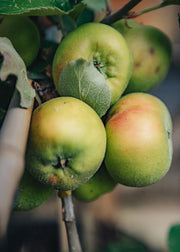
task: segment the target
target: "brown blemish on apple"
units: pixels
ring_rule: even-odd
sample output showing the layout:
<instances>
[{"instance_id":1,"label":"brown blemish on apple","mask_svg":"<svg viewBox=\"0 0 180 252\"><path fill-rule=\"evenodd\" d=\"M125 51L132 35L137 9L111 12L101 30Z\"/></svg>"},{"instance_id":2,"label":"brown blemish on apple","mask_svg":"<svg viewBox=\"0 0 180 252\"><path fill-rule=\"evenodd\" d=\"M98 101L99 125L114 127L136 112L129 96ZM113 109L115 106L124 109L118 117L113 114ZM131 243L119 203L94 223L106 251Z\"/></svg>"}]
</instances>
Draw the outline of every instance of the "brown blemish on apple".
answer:
<instances>
[{"instance_id":1,"label":"brown blemish on apple","mask_svg":"<svg viewBox=\"0 0 180 252\"><path fill-rule=\"evenodd\" d=\"M141 62L135 62L134 67L137 68L141 66Z\"/></svg>"},{"instance_id":2,"label":"brown blemish on apple","mask_svg":"<svg viewBox=\"0 0 180 252\"><path fill-rule=\"evenodd\" d=\"M53 184L57 182L57 178L55 176L51 176L49 179L50 184Z\"/></svg>"},{"instance_id":3,"label":"brown blemish on apple","mask_svg":"<svg viewBox=\"0 0 180 252\"><path fill-rule=\"evenodd\" d=\"M167 136L169 140L171 135L171 134L170 130L167 130Z\"/></svg>"},{"instance_id":4,"label":"brown blemish on apple","mask_svg":"<svg viewBox=\"0 0 180 252\"><path fill-rule=\"evenodd\" d=\"M107 123L110 119L118 113L115 109L111 114L108 115L105 122Z\"/></svg>"},{"instance_id":5,"label":"brown blemish on apple","mask_svg":"<svg viewBox=\"0 0 180 252\"><path fill-rule=\"evenodd\" d=\"M152 47L149 48L149 53L152 55L156 54L155 53L155 49Z\"/></svg>"},{"instance_id":6,"label":"brown blemish on apple","mask_svg":"<svg viewBox=\"0 0 180 252\"><path fill-rule=\"evenodd\" d=\"M155 70L155 73L158 73L160 70L160 66L157 66Z\"/></svg>"}]
</instances>

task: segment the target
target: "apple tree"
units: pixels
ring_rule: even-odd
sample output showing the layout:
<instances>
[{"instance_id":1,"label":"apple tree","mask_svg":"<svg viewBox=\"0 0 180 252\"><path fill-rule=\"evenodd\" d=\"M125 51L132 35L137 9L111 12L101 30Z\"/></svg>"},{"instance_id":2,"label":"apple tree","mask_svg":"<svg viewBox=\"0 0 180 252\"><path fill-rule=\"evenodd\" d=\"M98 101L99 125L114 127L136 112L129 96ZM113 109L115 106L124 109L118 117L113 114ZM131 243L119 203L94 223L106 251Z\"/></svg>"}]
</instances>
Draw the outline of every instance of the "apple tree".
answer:
<instances>
[{"instance_id":1,"label":"apple tree","mask_svg":"<svg viewBox=\"0 0 180 252\"><path fill-rule=\"evenodd\" d=\"M33 0L25 2L21 0L9 0L0 2L0 157L0 241L2 245L4 240L11 211L29 210L39 206L50 197L55 190L62 201L63 211L63 217L66 227L69 247L69 251L82 252L76 225L72 197L87 202L97 199L102 195L113 190L119 184L135 187L148 186L160 180L168 171L171 165L172 157L172 123L170 114L167 107L161 100L147 93L162 82L169 70L172 56L172 46L168 37L161 31L154 27L145 26L136 22L136 17L157 9L180 4L180 0L164 0L159 4L147 9L133 11L131 10L143 0L131 0L115 13L111 8L110 1L70 0Z\"/></svg>"}]
</instances>

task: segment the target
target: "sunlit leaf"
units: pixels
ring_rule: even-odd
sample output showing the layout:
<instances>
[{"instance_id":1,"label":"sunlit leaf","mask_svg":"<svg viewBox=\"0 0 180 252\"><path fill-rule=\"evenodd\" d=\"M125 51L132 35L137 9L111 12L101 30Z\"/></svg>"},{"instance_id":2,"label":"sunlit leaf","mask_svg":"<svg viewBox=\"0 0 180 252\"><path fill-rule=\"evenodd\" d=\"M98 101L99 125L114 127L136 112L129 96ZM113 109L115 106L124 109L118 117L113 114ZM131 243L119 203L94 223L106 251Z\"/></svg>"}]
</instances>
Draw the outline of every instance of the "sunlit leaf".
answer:
<instances>
[{"instance_id":1,"label":"sunlit leaf","mask_svg":"<svg viewBox=\"0 0 180 252\"><path fill-rule=\"evenodd\" d=\"M77 16L77 12L81 11L82 8L84 8L84 4L82 3L75 4L79 1L59 0L10 0L1 0L0 3L0 14L7 15L11 14L12 15L20 14L27 15L56 15L69 14L73 15L73 11L75 16L76 14Z\"/></svg>"},{"instance_id":2,"label":"sunlit leaf","mask_svg":"<svg viewBox=\"0 0 180 252\"><path fill-rule=\"evenodd\" d=\"M8 38L2 37L0 37L0 53L3 57L3 61L1 65L0 72L0 78L3 82L4 81L8 78L8 76L12 75L16 76L17 80L16 81L16 88L18 91L20 95L20 105L23 107L27 108L32 105L32 100L35 96L35 92L33 88L31 86L27 77L27 73L25 64L21 57L19 55L14 48L11 42Z\"/></svg>"}]
</instances>

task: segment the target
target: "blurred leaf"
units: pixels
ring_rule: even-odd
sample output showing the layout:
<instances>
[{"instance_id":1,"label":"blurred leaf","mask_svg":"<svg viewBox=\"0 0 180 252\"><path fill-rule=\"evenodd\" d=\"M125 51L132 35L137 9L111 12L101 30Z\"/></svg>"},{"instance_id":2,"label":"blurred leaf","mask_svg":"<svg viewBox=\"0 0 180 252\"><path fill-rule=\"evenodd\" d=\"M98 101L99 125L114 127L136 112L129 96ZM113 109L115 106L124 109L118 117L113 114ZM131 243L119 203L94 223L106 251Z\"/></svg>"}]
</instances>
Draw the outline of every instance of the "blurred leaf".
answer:
<instances>
[{"instance_id":1,"label":"blurred leaf","mask_svg":"<svg viewBox=\"0 0 180 252\"><path fill-rule=\"evenodd\" d=\"M52 41L44 40L42 40L41 44L41 48L35 60L28 68L28 78L33 79L43 79L45 78L45 74L46 68L47 66L52 64L53 57L58 45L59 44Z\"/></svg>"},{"instance_id":2,"label":"blurred leaf","mask_svg":"<svg viewBox=\"0 0 180 252\"><path fill-rule=\"evenodd\" d=\"M77 26L79 26L85 23L92 22L94 21L95 15L94 11L93 10L89 8L85 8L81 14L80 15L77 21Z\"/></svg>"},{"instance_id":3,"label":"blurred leaf","mask_svg":"<svg viewBox=\"0 0 180 252\"><path fill-rule=\"evenodd\" d=\"M13 46L11 42L8 38L2 37L0 39L0 52L3 57L3 61L1 65L0 74L0 78L3 82L4 81L11 75L16 76L16 88L18 91L20 95L20 106L27 108L32 105L32 100L35 96L35 91L31 86L27 77L27 74L26 67L22 59L16 51Z\"/></svg>"},{"instance_id":4,"label":"blurred leaf","mask_svg":"<svg viewBox=\"0 0 180 252\"><path fill-rule=\"evenodd\" d=\"M62 24L63 24L61 28L64 36L65 36L69 33L75 29L75 20L66 15L62 15L61 20Z\"/></svg>"},{"instance_id":5,"label":"blurred leaf","mask_svg":"<svg viewBox=\"0 0 180 252\"><path fill-rule=\"evenodd\" d=\"M15 15L18 14L29 15L27 16L34 15L59 15L66 14L77 15L82 8L84 8L84 4L79 1L58 0L26 0L28 1L20 0L1 0L0 9L0 14L7 15L11 14Z\"/></svg>"},{"instance_id":6,"label":"blurred leaf","mask_svg":"<svg viewBox=\"0 0 180 252\"><path fill-rule=\"evenodd\" d=\"M75 8L71 11L70 11L68 15L76 22L82 12L86 6L86 4L82 2L80 0L79 2L80 2L82 3L80 3L74 7ZM75 1L73 0L69 2L71 2L74 1L72 2L76 2L77 1L78 2L77 0Z\"/></svg>"},{"instance_id":7,"label":"blurred leaf","mask_svg":"<svg viewBox=\"0 0 180 252\"><path fill-rule=\"evenodd\" d=\"M104 248L103 252L146 252L148 251L146 247L142 243L134 241L135 240L125 239L119 242L115 242L107 245L105 249Z\"/></svg>"},{"instance_id":8,"label":"blurred leaf","mask_svg":"<svg viewBox=\"0 0 180 252\"><path fill-rule=\"evenodd\" d=\"M94 21L95 14L93 10L88 8L84 8L81 13L78 14L80 15L75 18L70 15L62 15L61 17L61 21L63 25L61 28L65 28L65 35L66 35L72 31L77 27L85 23L92 22Z\"/></svg>"},{"instance_id":9,"label":"blurred leaf","mask_svg":"<svg viewBox=\"0 0 180 252\"><path fill-rule=\"evenodd\" d=\"M164 0L162 1L168 4L168 5L175 4L176 5L180 5L180 0Z\"/></svg>"},{"instance_id":10,"label":"blurred leaf","mask_svg":"<svg viewBox=\"0 0 180 252\"><path fill-rule=\"evenodd\" d=\"M79 99L85 102L93 108L97 113L100 117L104 115L110 106L111 97L111 93L103 75L94 67L93 63L87 60L83 59L78 59L68 63L61 73L59 82L59 86L60 94L64 96L71 96Z\"/></svg>"},{"instance_id":11,"label":"blurred leaf","mask_svg":"<svg viewBox=\"0 0 180 252\"><path fill-rule=\"evenodd\" d=\"M180 225L175 225L171 227L168 234L168 247L170 252L179 252L180 250Z\"/></svg>"},{"instance_id":12,"label":"blurred leaf","mask_svg":"<svg viewBox=\"0 0 180 252\"><path fill-rule=\"evenodd\" d=\"M99 1L95 0L86 0L82 1L86 4L87 4L88 7L96 12L101 11L105 11L106 9L106 0L97 0Z\"/></svg>"},{"instance_id":13,"label":"blurred leaf","mask_svg":"<svg viewBox=\"0 0 180 252\"><path fill-rule=\"evenodd\" d=\"M30 175L26 169L25 169L18 186L13 204L13 210L18 211L27 211L35 208L39 206L45 202L53 193L54 192L53 188L47 186L38 182L34 177Z\"/></svg>"}]
</instances>

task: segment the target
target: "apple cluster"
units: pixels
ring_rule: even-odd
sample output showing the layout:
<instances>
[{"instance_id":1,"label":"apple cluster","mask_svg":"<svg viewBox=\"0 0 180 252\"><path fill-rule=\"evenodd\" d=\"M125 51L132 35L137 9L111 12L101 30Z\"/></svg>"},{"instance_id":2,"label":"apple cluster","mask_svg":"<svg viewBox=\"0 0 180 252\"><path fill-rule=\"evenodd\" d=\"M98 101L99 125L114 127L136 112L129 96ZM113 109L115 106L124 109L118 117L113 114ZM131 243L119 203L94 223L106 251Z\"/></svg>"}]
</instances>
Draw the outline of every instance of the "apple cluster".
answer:
<instances>
[{"instance_id":1,"label":"apple cluster","mask_svg":"<svg viewBox=\"0 0 180 252\"><path fill-rule=\"evenodd\" d=\"M60 96L41 104L33 112L26 155L26 170L39 182L51 188L62 191L72 190L75 198L84 201L91 201L114 189L117 184L135 187L143 187L153 184L161 179L169 170L172 159L172 120L167 107L159 98L147 93L160 84L167 74L171 61L171 42L165 34L156 28L139 24L132 20L120 20L111 26L100 23L88 23L80 26L66 36L60 43L54 56L52 67L52 74L55 86ZM98 109L103 106L103 110Z\"/></svg>"}]
</instances>

